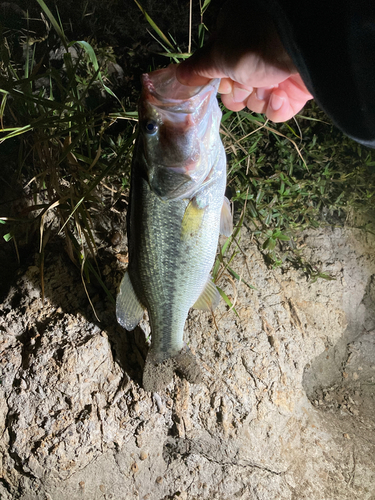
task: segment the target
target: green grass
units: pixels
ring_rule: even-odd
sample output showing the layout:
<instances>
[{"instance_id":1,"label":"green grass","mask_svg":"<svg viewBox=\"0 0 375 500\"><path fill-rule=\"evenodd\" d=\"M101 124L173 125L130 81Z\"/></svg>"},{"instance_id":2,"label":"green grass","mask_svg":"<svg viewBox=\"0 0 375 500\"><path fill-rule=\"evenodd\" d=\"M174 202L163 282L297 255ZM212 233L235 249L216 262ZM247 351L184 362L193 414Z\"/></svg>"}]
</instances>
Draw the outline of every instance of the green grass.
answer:
<instances>
[{"instance_id":1,"label":"green grass","mask_svg":"<svg viewBox=\"0 0 375 500\"><path fill-rule=\"evenodd\" d=\"M286 124L266 124L263 117L244 111L237 113L225 113L223 119L225 130L224 143L230 156L228 182L234 194L233 201L241 206L246 205L253 233L270 265L280 265L287 259L291 261L300 259L300 252L296 251L296 238L303 229L320 227L329 223L342 224L352 211L366 213L375 209L375 156L373 151L361 146L343 135L328 122L326 116L312 102L302 114Z\"/></svg>"},{"instance_id":2,"label":"green grass","mask_svg":"<svg viewBox=\"0 0 375 500\"><path fill-rule=\"evenodd\" d=\"M81 270L87 281L92 273L101 283L99 268L95 270L88 256L95 257L96 251L92 220L94 208L100 207L102 200L98 192L101 182L111 175L123 189L127 189L131 156L135 133L131 125L124 127L125 133L116 137L111 134L111 127L117 118L115 112L109 116L102 107L109 98L113 107L121 111L121 117L127 118L126 111L111 89L106 84L106 65L112 60L104 58L100 67L93 47L86 41L68 42L62 28L43 3L39 1L56 32L50 32L50 37L55 39L58 33L61 70L56 69L44 55L36 59L37 52L43 54L36 42L24 41L25 60L21 62L14 60L6 36L0 40L3 60L0 70L0 92L2 97L0 109L1 128L0 141L3 147L10 143L17 149L17 160L14 164L11 184L24 184L23 192L30 202L21 213L5 216L0 213L0 221L5 225L5 241L13 241L17 249L18 241L37 231L42 267L45 247L50 232L46 230L46 220L56 231L56 218L59 233L64 233L67 251L70 258Z\"/></svg>"},{"instance_id":3,"label":"green grass","mask_svg":"<svg viewBox=\"0 0 375 500\"><path fill-rule=\"evenodd\" d=\"M4 205L0 205L1 234L7 242L13 242L16 248L30 236L37 237L42 268L45 248L52 230L64 235L68 255L80 270L84 283L94 275L109 295L100 277L100 266L95 263L96 251L93 220L103 205L103 185L108 182L117 189L117 196L128 191L131 157L135 134L134 124L137 117L135 106L128 108L129 96L117 97L108 76L108 68L116 59L114 49L87 40L69 41L57 12L53 14L42 0L37 0L46 20L46 35L37 41L28 34L0 32L0 49L2 61L0 65L0 140L5 160L10 164L11 176L6 178L0 172L1 184L13 187L22 185L22 194L28 201L27 206L5 213ZM238 281L238 275L232 265L235 256L240 250L240 233L243 223L249 227L269 266L294 265L311 279L330 278L305 259L297 241L302 230L330 224L343 224L350 213L369 213L375 208L375 160L374 153L343 136L314 104L310 104L295 120L276 125L265 121L264 117L247 111L236 113L223 109L222 136L228 159L228 183L231 188L237 226L234 234L220 250L214 268L214 277L217 281L224 272ZM151 18L143 11L161 46L161 54L165 54L165 65L189 56L169 34L165 35ZM191 46L202 46L207 28L204 22L204 14L210 2L206 0L202 5L199 23L190 30L193 34ZM62 47L59 69L49 60L48 52L53 47ZM115 128L121 119L121 129ZM135 91L129 86L129 94Z\"/></svg>"}]
</instances>

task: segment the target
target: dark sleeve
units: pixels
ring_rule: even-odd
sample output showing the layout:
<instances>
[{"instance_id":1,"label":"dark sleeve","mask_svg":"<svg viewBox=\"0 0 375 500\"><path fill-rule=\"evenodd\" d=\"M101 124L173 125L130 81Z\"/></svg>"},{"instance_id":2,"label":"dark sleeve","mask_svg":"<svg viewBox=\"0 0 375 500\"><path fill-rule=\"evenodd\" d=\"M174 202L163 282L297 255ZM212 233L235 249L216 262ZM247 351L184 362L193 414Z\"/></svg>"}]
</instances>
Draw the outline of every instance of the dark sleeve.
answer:
<instances>
[{"instance_id":1,"label":"dark sleeve","mask_svg":"<svg viewBox=\"0 0 375 500\"><path fill-rule=\"evenodd\" d=\"M291 57L307 87L319 105L343 132L361 144L375 148L375 0L269 0L264 4L274 20L285 48Z\"/></svg>"}]
</instances>

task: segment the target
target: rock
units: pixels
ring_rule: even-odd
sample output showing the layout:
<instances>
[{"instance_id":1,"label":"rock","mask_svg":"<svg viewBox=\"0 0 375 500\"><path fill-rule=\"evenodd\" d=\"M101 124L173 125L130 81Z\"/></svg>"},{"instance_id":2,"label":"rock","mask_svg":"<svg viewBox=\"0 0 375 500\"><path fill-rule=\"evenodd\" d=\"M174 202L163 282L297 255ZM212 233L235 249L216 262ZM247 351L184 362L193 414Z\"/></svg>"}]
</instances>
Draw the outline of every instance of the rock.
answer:
<instances>
[{"instance_id":1,"label":"rock","mask_svg":"<svg viewBox=\"0 0 375 500\"><path fill-rule=\"evenodd\" d=\"M0 309L1 380L0 393L0 430L1 470L0 493L1 500L90 500L97 498L118 500L141 499L273 500L372 499L375 480L374 398L375 357L375 265L373 237L356 230L338 228L307 232L305 240L310 258L328 263L336 280L309 283L296 271L269 270L246 230L242 229L241 246L251 273L249 277L242 253L231 264L256 290L237 284L236 315L221 302L213 322L210 314L192 310L186 324L186 341L197 356L204 373L202 384L191 384L176 374L171 385L158 393L147 393L140 385L149 336L145 320L134 332L126 332L116 324L114 307L95 285L91 284L100 323L88 308L84 290L75 273L67 272L67 264L58 249L45 269L45 305L41 298L38 266L31 266L10 286ZM125 267L118 259L103 263L105 285L114 293ZM223 279L219 284L228 295L233 293L233 285Z\"/></svg>"}]
</instances>

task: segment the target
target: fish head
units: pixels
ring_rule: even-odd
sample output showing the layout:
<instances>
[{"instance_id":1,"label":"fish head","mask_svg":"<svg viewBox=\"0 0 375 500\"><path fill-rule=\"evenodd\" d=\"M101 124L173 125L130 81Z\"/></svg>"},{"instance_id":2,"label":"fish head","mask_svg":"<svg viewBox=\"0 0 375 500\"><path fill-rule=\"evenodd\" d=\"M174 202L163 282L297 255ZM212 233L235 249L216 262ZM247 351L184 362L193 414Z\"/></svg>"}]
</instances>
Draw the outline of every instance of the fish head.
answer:
<instances>
[{"instance_id":1,"label":"fish head","mask_svg":"<svg viewBox=\"0 0 375 500\"><path fill-rule=\"evenodd\" d=\"M221 114L216 97L219 80L211 80L206 86L192 87L183 85L176 79L176 66L172 65L167 68L143 75L142 79L143 87L139 107L139 145L149 184L153 192L163 199L177 199L190 196L203 182L211 170L217 144Z\"/></svg>"}]
</instances>

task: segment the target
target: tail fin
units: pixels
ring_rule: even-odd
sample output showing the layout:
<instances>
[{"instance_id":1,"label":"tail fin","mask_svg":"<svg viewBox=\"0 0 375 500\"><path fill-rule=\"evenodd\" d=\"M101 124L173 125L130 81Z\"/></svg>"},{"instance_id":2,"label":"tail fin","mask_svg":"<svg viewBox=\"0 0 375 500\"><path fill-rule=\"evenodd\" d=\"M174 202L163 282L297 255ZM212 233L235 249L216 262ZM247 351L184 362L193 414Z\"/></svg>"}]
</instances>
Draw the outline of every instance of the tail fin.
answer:
<instances>
[{"instance_id":1,"label":"tail fin","mask_svg":"<svg viewBox=\"0 0 375 500\"><path fill-rule=\"evenodd\" d=\"M146 391L153 392L159 392L165 388L172 380L174 371L178 372L190 382L196 384L201 383L203 378L202 373L196 358L187 345L186 344L177 355L162 362L158 363L151 347L147 356L144 369L143 378L143 387Z\"/></svg>"}]
</instances>

